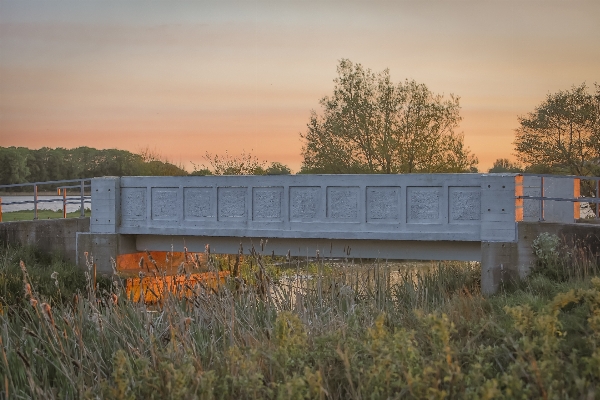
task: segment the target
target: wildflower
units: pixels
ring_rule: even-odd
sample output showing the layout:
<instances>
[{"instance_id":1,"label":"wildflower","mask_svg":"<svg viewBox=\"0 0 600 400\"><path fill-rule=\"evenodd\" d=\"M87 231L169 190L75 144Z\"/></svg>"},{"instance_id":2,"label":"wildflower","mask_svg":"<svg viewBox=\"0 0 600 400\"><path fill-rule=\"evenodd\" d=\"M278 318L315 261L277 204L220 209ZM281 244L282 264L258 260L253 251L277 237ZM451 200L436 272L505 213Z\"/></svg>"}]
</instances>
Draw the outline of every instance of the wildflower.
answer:
<instances>
[{"instance_id":1,"label":"wildflower","mask_svg":"<svg viewBox=\"0 0 600 400\"><path fill-rule=\"evenodd\" d=\"M111 294L113 304L116 305L118 304L118 296L116 294L112 293L112 296Z\"/></svg>"},{"instance_id":2,"label":"wildflower","mask_svg":"<svg viewBox=\"0 0 600 400\"><path fill-rule=\"evenodd\" d=\"M58 274L55 270L51 275L51 279L53 279L55 283L55 284L58 288L59 284L58 279Z\"/></svg>"},{"instance_id":3,"label":"wildflower","mask_svg":"<svg viewBox=\"0 0 600 400\"><path fill-rule=\"evenodd\" d=\"M20 267L23 273L26 273L27 272L25 264L21 259L20 263Z\"/></svg>"},{"instance_id":4,"label":"wildflower","mask_svg":"<svg viewBox=\"0 0 600 400\"><path fill-rule=\"evenodd\" d=\"M36 299L32 298L31 297L30 302L31 305L34 309L37 305L38 301Z\"/></svg>"}]
</instances>

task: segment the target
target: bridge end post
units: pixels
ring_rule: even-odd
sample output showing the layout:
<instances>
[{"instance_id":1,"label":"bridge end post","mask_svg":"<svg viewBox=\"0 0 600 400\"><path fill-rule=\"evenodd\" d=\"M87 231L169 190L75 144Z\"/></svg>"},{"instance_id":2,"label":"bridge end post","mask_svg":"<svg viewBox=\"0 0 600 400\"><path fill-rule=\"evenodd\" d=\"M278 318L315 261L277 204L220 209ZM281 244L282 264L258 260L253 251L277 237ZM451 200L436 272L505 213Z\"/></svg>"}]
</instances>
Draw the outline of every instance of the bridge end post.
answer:
<instances>
[{"instance_id":1,"label":"bridge end post","mask_svg":"<svg viewBox=\"0 0 600 400\"><path fill-rule=\"evenodd\" d=\"M501 284L517 277L518 273L518 265L519 248L517 232L517 221L522 218L522 201L518 197L522 195L522 176L513 174L484 174L481 178L481 288L483 295L490 295L495 293Z\"/></svg>"},{"instance_id":2,"label":"bridge end post","mask_svg":"<svg viewBox=\"0 0 600 400\"><path fill-rule=\"evenodd\" d=\"M77 232L77 265L81 268L87 268L87 262L93 262L96 266L98 273L107 274L112 273L112 259L116 260L119 254L135 251L135 235L123 235L119 233L120 219L120 177L103 177L101 178L93 178L91 182L92 214L90 220L90 232ZM86 252L88 256L86 261Z\"/></svg>"}]
</instances>

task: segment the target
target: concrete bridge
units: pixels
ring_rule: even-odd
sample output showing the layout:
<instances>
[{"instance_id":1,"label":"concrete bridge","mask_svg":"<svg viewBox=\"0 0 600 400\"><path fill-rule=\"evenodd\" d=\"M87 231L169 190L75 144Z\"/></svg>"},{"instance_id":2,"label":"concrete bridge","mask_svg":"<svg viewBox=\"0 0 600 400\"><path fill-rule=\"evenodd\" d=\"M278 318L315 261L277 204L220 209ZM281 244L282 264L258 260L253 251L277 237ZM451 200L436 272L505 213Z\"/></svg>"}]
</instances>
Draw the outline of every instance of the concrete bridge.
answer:
<instances>
[{"instance_id":1,"label":"concrete bridge","mask_svg":"<svg viewBox=\"0 0 600 400\"><path fill-rule=\"evenodd\" d=\"M531 242L538 234L541 216L548 228L551 223L572 224L578 216L578 203L520 198L525 196L572 199L579 196L579 182L575 179L533 177L516 174L407 174L403 175L321 175L168 177L106 177L92 179L92 213L89 232L77 232L77 260L83 264L86 250L93 255L99 271L111 271L110 260L118 255L147 250L160 251L183 251L184 245L190 252L203 252L208 243L213 253L237 253L241 242L246 250L262 241L265 254L315 257L317 249L323 257L481 261L482 265L482 291L493 293L503 280L515 275L526 276L532 260Z\"/></svg>"}]
</instances>

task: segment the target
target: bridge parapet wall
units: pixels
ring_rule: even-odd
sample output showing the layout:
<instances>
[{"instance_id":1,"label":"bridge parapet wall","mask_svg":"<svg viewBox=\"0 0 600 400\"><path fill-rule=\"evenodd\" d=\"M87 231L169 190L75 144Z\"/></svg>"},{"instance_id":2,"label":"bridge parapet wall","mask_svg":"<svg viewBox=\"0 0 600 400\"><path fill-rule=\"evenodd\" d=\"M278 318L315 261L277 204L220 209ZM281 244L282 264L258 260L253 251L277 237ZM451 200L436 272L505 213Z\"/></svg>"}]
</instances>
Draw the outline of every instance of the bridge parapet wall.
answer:
<instances>
[{"instance_id":1,"label":"bridge parapet wall","mask_svg":"<svg viewBox=\"0 0 600 400\"><path fill-rule=\"evenodd\" d=\"M516 241L515 174L407 174L403 175L324 175L256 176L160 177L145 177L101 178L92 180L92 208L91 232L100 233L181 235L198 236L303 238L450 241Z\"/></svg>"}]
</instances>

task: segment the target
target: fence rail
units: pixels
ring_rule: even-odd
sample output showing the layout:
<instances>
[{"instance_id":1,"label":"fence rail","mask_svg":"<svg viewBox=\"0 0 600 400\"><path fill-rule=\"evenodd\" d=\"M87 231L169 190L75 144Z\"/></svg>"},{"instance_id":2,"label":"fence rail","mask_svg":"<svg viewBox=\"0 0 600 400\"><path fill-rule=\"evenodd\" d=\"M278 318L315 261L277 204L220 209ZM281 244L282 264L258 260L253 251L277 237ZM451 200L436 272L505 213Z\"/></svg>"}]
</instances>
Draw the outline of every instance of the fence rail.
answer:
<instances>
[{"instance_id":1,"label":"fence rail","mask_svg":"<svg viewBox=\"0 0 600 400\"><path fill-rule=\"evenodd\" d=\"M0 185L0 190L21 187L26 187L31 186L33 191L33 200L3 202L0 196L0 222L2 222L2 205L25 204L33 204L34 216L34 220L38 220L38 204L45 203L62 202L63 206L63 218L66 218L66 214L67 204L80 204L80 216L85 217L85 204L91 204L91 196L85 196L85 190L91 188L91 179L74 179L70 180L62 180L41 182L25 183L18 184ZM50 185L54 186L58 184L69 184L71 183L79 183L75 185L63 185L57 186L58 195L62 195L62 199L52 199L46 200L38 198L38 188L41 186L46 186ZM79 189L79 199L67 198L67 189Z\"/></svg>"},{"instance_id":2,"label":"fence rail","mask_svg":"<svg viewBox=\"0 0 600 400\"><path fill-rule=\"evenodd\" d=\"M587 203L596 205L595 217L600 220L600 177L567 175L563 176L559 175L543 174L520 174L525 177L534 177L540 179L540 196L516 196L516 199L529 200L539 200L540 208L540 215L539 220L544 222L544 201L563 201L577 203ZM595 197L589 197L579 196L570 198L568 197L550 197L544 196L545 178L560 179L572 179L574 183L578 180L579 186L578 190L576 194L580 193L581 187L581 181L594 181Z\"/></svg>"}]
</instances>

